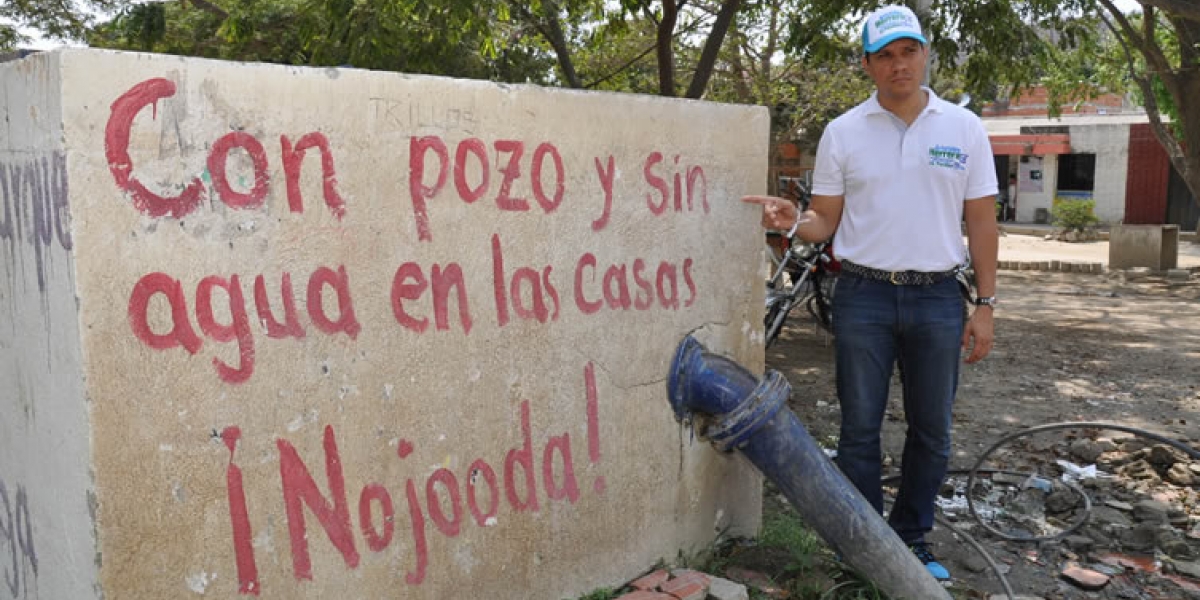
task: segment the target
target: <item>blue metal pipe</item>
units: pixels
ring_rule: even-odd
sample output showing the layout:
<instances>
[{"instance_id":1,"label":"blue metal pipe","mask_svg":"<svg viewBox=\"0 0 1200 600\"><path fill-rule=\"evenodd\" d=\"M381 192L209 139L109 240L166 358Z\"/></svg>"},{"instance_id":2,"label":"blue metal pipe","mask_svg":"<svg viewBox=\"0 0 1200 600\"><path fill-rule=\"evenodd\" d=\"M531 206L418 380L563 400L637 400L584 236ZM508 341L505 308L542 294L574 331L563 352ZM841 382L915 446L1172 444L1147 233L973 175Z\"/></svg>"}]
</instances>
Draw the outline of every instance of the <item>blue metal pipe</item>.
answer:
<instances>
[{"instance_id":1,"label":"blue metal pipe","mask_svg":"<svg viewBox=\"0 0 1200 600\"><path fill-rule=\"evenodd\" d=\"M699 434L722 452L739 451L781 490L807 523L851 566L870 579L890 598L912 600L951 600L949 594L823 452L786 404L792 388L781 374L770 370L761 381L738 363L710 353L689 334L679 345L668 378L669 401L678 420L694 426L693 419L700 420Z\"/></svg>"}]
</instances>

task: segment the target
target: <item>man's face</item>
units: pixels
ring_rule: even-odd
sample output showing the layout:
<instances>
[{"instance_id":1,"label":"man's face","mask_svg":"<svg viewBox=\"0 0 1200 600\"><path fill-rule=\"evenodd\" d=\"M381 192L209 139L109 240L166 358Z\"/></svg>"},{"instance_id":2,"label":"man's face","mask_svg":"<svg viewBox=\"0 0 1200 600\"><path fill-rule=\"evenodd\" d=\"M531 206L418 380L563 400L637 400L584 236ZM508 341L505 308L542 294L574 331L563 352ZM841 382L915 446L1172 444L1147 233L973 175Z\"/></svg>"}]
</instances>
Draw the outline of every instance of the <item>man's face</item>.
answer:
<instances>
[{"instance_id":1,"label":"man's face","mask_svg":"<svg viewBox=\"0 0 1200 600\"><path fill-rule=\"evenodd\" d=\"M901 38L885 46L877 52L864 57L863 62L864 69L874 82L880 96L889 99L897 99L906 97L918 91L924 79L928 49L915 39Z\"/></svg>"}]
</instances>

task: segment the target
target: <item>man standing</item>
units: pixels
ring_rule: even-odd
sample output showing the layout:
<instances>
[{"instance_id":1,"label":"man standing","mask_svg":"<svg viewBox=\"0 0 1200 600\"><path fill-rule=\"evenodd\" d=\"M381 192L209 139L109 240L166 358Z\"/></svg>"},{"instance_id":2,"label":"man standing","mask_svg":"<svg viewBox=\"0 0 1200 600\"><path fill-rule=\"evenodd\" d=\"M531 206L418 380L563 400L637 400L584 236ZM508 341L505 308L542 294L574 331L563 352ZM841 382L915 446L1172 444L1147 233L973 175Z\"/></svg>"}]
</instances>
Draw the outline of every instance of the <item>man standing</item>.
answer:
<instances>
[{"instance_id":1,"label":"man standing","mask_svg":"<svg viewBox=\"0 0 1200 600\"><path fill-rule=\"evenodd\" d=\"M935 498L949 466L951 418L962 348L969 349L965 362L974 363L985 357L992 348L998 242L995 203L998 188L989 141L981 121L969 111L942 100L923 84L929 51L916 16L905 6L886 6L869 15L863 27L863 68L876 84L873 96L830 123L819 142L810 209L802 214L788 201L770 196L746 196L742 201L762 205L764 227L792 231L807 241L833 239L842 267L833 302L837 386L842 418L837 461L840 469L875 508L883 512L880 434L894 365L900 365L907 428L898 493L888 517L889 524L939 580L950 577L923 539L934 523ZM966 262L961 226L964 220L980 299L966 324L955 269Z\"/></svg>"}]
</instances>

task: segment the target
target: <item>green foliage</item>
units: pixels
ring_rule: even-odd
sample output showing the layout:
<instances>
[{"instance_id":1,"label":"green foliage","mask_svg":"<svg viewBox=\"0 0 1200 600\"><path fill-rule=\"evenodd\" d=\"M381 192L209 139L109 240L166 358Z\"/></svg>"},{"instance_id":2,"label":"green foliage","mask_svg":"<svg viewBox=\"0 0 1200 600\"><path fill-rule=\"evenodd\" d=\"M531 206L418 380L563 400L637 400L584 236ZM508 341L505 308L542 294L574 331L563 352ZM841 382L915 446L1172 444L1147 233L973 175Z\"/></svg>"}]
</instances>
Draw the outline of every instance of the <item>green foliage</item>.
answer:
<instances>
[{"instance_id":1,"label":"green foliage","mask_svg":"<svg viewBox=\"0 0 1200 600\"><path fill-rule=\"evenodd\" d=\"M1055 204L1051 209L1052 224L1063 229L1064 232L1069 231L1084 232L1096 226L1099 222L1094 213L1095 202L1091 200L1063 200Z\"/></svg>"},{"instance_id":2,"label":"green foliage","mask_svg":"<svg viewBox=\"0 0 1200 600\"><path fill-rule=\"evenodd\" d=\"M0 51L10 51L25 43L29 43L29 38L18 31L17 27L31 28L50 38L64 40L77 40L81 38L92 20L92 14L101 11L110 10L117 4L117 0L4 0L0 5Z\"/></svg>"},{"instance_id":3,"label":"green foliage","mask_svg":"<svg viewBox=\"0 0 1200 600\"><path fill-rule=\"evenodd\" d=\"M792 558L794 568L803 568L813 561L813 557L819 554L823 548L823 544L818 536L801 521L798 517L791 513L787 512L767 516L764 520L759 540L760 544L767 546L785 549Z\"/></svg>"},{"instance_id":4,"label":"green foliage","mask_svg":"<svg viewBox=\"0 0 1200 600\"><path fill-rule=\"evenodd\" d=\"M600 588L578 598L577 600L612 600L617 597L617 593L613 590L608 588Z\"/></svg>"},{"instance_id":5,"label":"green foliage","mask_svg":"<svg viewBox=\"0 0 1200 600\"><path fill-rule=\"evenodd\" d=\"M851 571L841 562L834 558L822 540L789 508L766 512L758 541L758 552L774 552L784 559L765 561L776 568L771 576L787 590L790 597L800 600L885 600L885 596L867 579Z\"/></svg>"},{"instance_id":6,"label":"green foliage","mask_svg":"<svg viewBox=\"0 0 1200 600\"><path fill-rule=\"evenodd\" d=\"M575 64L583 78L582 86L587 89L610 91L655 94L658 90L658 77L654 54L656 32L653 23L647 20L630 20L616 19L597 27L593 33L584 39L574 53Z\"/></svg>"},{"instance_id":7,"label":"green foliage","mask_svg":"<svg viewBox=\"0 0 1200 600\"><path fill-rule=\"evenodd\" d=\"M479 3L457 0L429 3L418 0L189 0L185 2L130 4L88 34L88 42L94 46L236 60L315 66L345 66L516 82L547 83L553 61L546 48L512 22L504 19L509 13L494 3Z\"/></svg>"},{"instance_id":8,"label":"green foliage","mask_svg":"<svg viewBox=\"0 0 1200 600\"><path fill-rule=\"evenodd\" d=\"M767 106L771 111L772 150L782 142L791 141L812 152L829 121L870 96L872 85L859 65L856 37L848 32L833 31L821 36L822 43L804 52L789 51L789 39L797 34L796 23L805 17L811 4L795 0L761 0L747 3L730 32L705 98L717 101Z\"/></svg>"}]
</instances>

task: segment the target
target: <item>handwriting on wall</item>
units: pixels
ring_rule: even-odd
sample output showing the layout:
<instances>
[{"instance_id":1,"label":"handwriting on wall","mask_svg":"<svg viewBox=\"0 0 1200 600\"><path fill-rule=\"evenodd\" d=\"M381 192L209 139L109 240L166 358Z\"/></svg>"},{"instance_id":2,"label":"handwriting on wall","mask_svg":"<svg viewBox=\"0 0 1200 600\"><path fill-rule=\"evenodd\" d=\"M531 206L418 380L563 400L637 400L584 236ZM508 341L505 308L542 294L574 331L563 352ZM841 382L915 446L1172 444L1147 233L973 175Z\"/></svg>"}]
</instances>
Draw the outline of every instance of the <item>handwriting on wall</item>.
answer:
<instances>
[{"instance_id":1,"label":"handwriting on wall","mask_svg":"<svg viewBox=\"0 0 1200 600\"><path fill-rule=\"evenodd\" d=\"M694 257L634 258L623 264L600 264L594 254L585 251L570 266L506 264L502 238L496 233L491 237L492 281L471 284L457 262L423 265L411 262L398 264L391 282L361 284L372 292L389 294L394 325L415 334L459 331L468 336L486 296L496 324L502 328L514 320L558 321L566 309L587 316L607 311L679 310L693 305L700 294L693 272ZM231 384L249 381L255 369L254 322L263 323L267 338L301 340L313 329L325 335L346 335L355 340L363 327L355 311L355 276L349 266L322 266L309 275L304 289L307 320L297 312L291 272L253 275L253 320L243 273L211 274L193 285L162 271L145 274L131 290L127 311L131 332L144 344L159 351L180 348L195 356L207 341L237 344L237 365L213 356L212 363L220 379ZM419 241L432 241L434 233L427 202L441 196L453 196L470 205L487 197L499 211L555 213L567 196L565 164L555 143L502 139L487 142L474 136L451 144L437 136L411 137L408 170L412 216ZM202 207L202 195L209 193L233 209L261 209L272 187L266 148L257 138L240 130L224 134L212 143L207 162L212 190L197 176L172 197L149 191L135 175L129 145L135 116L177 92L173 81L153 78L134 86L113 103L105 131L106 154L115 184L128 195L134 208L148 216L181 218ZM654 151L641 164L645 207L653 217L672 212L710 212L704 169ZM348 209L338 190L333 146L324 134L310 131L294 144L285 133L280 140L288 209L299 214L306 208L300 183L305 150L319 150L325 204L340 220ZM591 226L596 232L605 228L611 215L616 168L614 156L595 157L595 173L602 203ZM255 175L248 191L235 190L226 173L226 162L235 147L248 154ZM326 288L336 294L337 311L327 310L322 301ZM515 185L527 179L532 199L514 193ZM150 323L167 322L170 327L156 331ZM216 313L229 314L229 322L217 322ZM218 312L213 301L228 302ZM151 315L152 306L168 314ZM274 299L268 288L280 290Z\"/></svg>"},{"instance_id":2,"label":"handwriting on wall","mask_svg":"<svg viewBox=\"0 0 1200 600\"><path fill-rule=\"evenodd\" d=\"M413 102L406 102L380 97L371 97L370 101L374 118L386 127L398 127L412 130L429 127L445 130L453 130L460 129L471 130L479 125L473 110L443 106L439 104L425 105Z\"/></svg>"},{"instance_id":3,"label":"handwriting on wall","mask_svg":"<svg viewBox=\"0 0 1200 600\"><path fill-rule=\"evenodd\" d=\"M134 166L129 153L130 138L134 120L138 113L147 106L156 107L159 100L173 96L177 85L167 79L155 78L136 85L113 102L105 131L105 151L111 173L118 187L130 195L133 205L142 212L153 217L169 216L181 219L199 207L206 187L199 177L193 178L176 196L165 196L152 191L133 175ZM232 131L212 143L207 162L216 195L229 207L243 209L261 207L272 188L267 174L268 162L265 146L254 136L240 131ZM323 172L323 191L326 205L339 219L344 213L345 205L338 192L333 158L326 137L318 132L311 132L300 137L294 144L286 134L280 137L280 156L284 168L289 209L294 212L303 212L303 201L299 188L300 169L307 150L316 148L320 153ZM227 177L227 162L234 148L247 152L255 170L254 184L248 192L236 190Z\"/></svg>"},{"instance_id":4,"label":"handwriting on wall","mask_svg":"<svg viewBox=\"0 0 1200 600\"><path fill-rule=\"evenodd\" d=\"M179 348L196 355L208 341L236 344L239 363L233 366L214 356L212 360L217 375L227 383L243 383L253 375L255 364L254 322L263 323L267 338L303 340L312 328L323 335L344 335L355 340L363 327L356 313L349 272L345 265L319 268L309 275L305 286L306 320L297 311L291 272L280 274L277 297L270 297L266 275L255 275L253 286L254 319L249 315L246 285L238 275L202 277L191 296L180 280L159 271L144 275L132 289L127 311L131 330L140 342L159 351ZM592 253L584 253L576 262L569 278L567 306L588 317L606 311L678 310L695 304L699 292L693 272L694 260L689 256L677 261L650 262L639 257L628 263L602 265ZM390 286L393 325L415 334L455 330L469 336L477 314L462 268L455 262L425 266L408 261L397 268ZM492 273L490 305L499 326L504 327L515 319L545 323L559 320L565 304L552 265L536 267L506 265L499 234L492 235ZM170 327L159 332L152 329L151 301L159 295L166 301L158 304L166 313ZM327 288L336 299L336 311L327 308L322 298ZM218 323L217 313L230 315L230 323ZM193 309L199 331L191 323ZM228 304L217 308L218 298Z\"/></svg>"},{"instance_id":5,"label":"handwriting on wall","mask_svg":"<svg viewBox=\"0 0 1200 600\"><path fill-rule=\"evenodd\" d=\"M491 271L468 274L456 260L401 263L388 268L391 281L370 281L377 265L325 264L306 272L214 273L196 277L156 271L144 274L130 287L126 310L131 336L150 349L204 356L220 381L236 386L253 378L262 337L282 343L302 343L311 336L343 336L352 342L365 332L467 336L484 320L502 329L516 323L547 324L565 318L586 319L633 312L671 312L691 309L706 292L698 285L696 257L668 252L606 261L585 247L562 263L520 264L505 255L511 241L496 231L480 242L490 258ZM396 489L374 481L345 481L337 432L328 425L322 435L324 475L315 456L302 456L292 439L275 439L280 475L280 502L273 507L254 506L246 489L263 489L269 482L247 481L238 461L238 444L254 435L233 424L219 434L230 453L225 474L239 593L258 595L262 589L254 541L254 515L282 509L287 518L294 578L313 579L310 543L338 552L348 570L357 568L364 553L411 551L404 579L410 586L424 583L430 563L428 536L458 537L465 528L493 526L501 513L532 513L553 502L576 503L588 490L600 496L606 490L603 476L581 485L569 433L540 435L531 430L531 405L520 404L520 442L503 457L477 458L462 472L443 468L422 479L408 478ZM454 223L439 223L430 209L434 202L452 202L543 219L556 218L565 203L590 202L587 225L597 233L609 227L617 200L614 187L623 167L636 175L637 195L629 200L650 218L710 214L706 170L676 154L653 150L628 167L611 154L595 155L585 174L573 176L558 144L549 140L489 139L474 136L452 141L433 134L409 138L404 210L395 217L410 220L418 245L453 231ZM173 184L174 193L156 193L136 176L136 151L130 147L136 117L176 93L176 84L166 79L150 79L132 87L113 102L105 131L105 149L112 179L134 210L152 218L181 218L219 202L233 210L268 211L267 198L282 195L291 214L306 211L305 169L319 168L324 207L340 221L353 209L339 190L337 140L319 132L279 132L278 149L245 131L230 131L205 144L210 181L198 176ZM472 112L423 113L380 99L371 99L377 117L396 125L428 121L445 122L447 128L477 119ZM594 366L583 367L588 462L600 464L599 416ZM361 315L356 300L370 293L388 298L389 315ZM421 453L420 443L401 438L378 462L404 460ZM232 184L226 164L236 150L250 178ZM273 160L282 165L284 187L271 179ZM399 535L408 535L407 544L393 544ZM233 352L210 348L228 344Z\"/></svg>"},{"instance_id":6,"label":"handwriting on wall","mask_svg":"<svg viewBox=\"0 0 1200 600\"><path fill-rule=\"evenodd\" d=\"M282 504L287 517L293 576L298 580L313 580L310 542L322 539L309 532L319 526L348 569L359 567L363 547L376 554L390 549L399 528L406 529L412 554L404 579L410 586L423 584L430 561L427 538L433 531L454 539L468 526L487 528L496 524L502 509L512 513L538 513L544 501L576 503L582 495L570 434L551 435L535 450L528 400L520 404L521 445L508 451L502 460L475 459L459 474L443 466L423 480L405 479L402 493L377 482L352 482L348 492L334 428L326 426L322 439L326 495L318 483L321 473L306 462L289 439L277 439ZM242 469L237 465L237 446L244 433L235 425L225 428L219 435L229 451L226 478L233 546L240 594L259 595L264 587L259 578L252 525ZM584 366L588 461L595 466L601 459L599 427L599 401L593 364ZM402 438L396 442L394 459L382 455L379 461L408 459L418 450L414 442ZM592 492L602 495L607 487L603 475L591 481ZM316 517L315 525L306 520L306 509Z\"/></svg>"},{"instance_id":7,"label":"handwriting on wall","mask_svg":"<svg viewBox=\"0 0 1200 600\"><path fill-rule=\"evenodd\" d=\"M15 260L27 245L33 251L39 291L46 292L50 251L55 243L64 250L71 250L72 244L69 227L68 186L65 155L60 152L41 154L18 154L8 160L0 161L0 242L11 261Z\"/></svg>"},{"instance_id":8,"label":"handwriting on wall","mask_svg":"<svg viewBox=\"0 0 1200 600\"><path fill-rule=\"evenodd\" d=\"M18 485L13 488L0 476L0 570L4 575L4 589L13 599L28 597L32 591L36 591L36 582L38 575L38 559L35 546L33 526L30 514L28 494L23 486Z\"/></svg>"}]
</instances>

